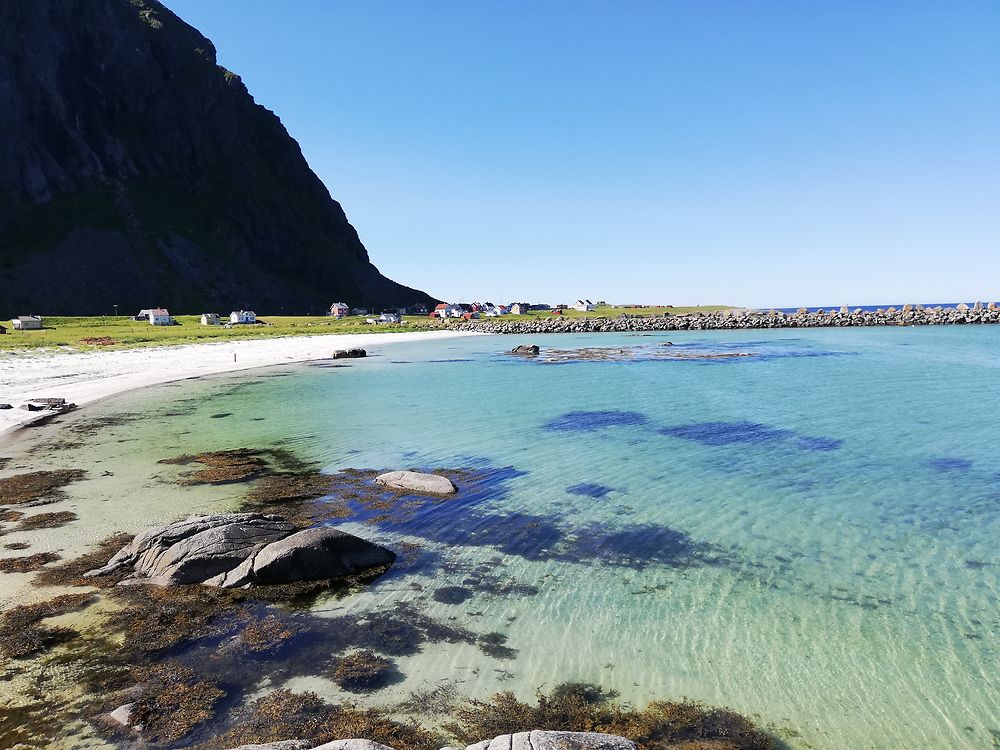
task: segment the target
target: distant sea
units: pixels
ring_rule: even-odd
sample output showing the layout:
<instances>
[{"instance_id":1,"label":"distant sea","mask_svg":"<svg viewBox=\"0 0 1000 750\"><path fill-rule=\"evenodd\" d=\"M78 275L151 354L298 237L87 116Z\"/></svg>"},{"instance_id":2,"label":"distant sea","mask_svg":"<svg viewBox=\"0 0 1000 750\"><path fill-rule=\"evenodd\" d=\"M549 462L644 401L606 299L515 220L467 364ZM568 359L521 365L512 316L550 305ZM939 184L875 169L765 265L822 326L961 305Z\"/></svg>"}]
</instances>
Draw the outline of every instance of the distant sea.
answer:
<instances>
[{"instance_id":1,"label":"distant sea","mask_svg":"<svg viewBox=\"0 0 1000 750\"><path fill-rule=\"evenodd\" d=\"M856 309L860 309L873 312L879 309L886 309L893 307L899 311L906 304L919 304L917 303L895 303L891 304L869 305L847 305L852 312ZM844 303L834 305L810 307L806 305L805 309L810 312L815 312L819 310L823 310L827 312L834 311L839 311L841 307ZM960 303L956 302L940 303L918 303L928 308L940 306L945 308L954 307ZM769 308L763 307L758 309L766 311L772 309L782 312L789 313L795 313L800 309L799 307L777 308ZM982 300L983 305L988 304L989 300ZM965 302L971 307L975 302Z\"/></svg>"}]
</instances>

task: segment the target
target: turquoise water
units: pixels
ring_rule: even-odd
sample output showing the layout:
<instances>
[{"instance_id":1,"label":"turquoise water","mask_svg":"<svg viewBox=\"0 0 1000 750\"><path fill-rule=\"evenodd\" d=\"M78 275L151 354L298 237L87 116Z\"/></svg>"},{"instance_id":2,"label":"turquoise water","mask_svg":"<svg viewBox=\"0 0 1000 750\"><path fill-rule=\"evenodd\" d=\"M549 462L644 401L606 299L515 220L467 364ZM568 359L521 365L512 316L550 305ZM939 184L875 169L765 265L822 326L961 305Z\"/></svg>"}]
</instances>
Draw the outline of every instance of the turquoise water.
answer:
<instances>
[{"instance_id":1,"label":"turquoise water","mask_svg":"<svg viewBox=\"0 0 1000 750\"><path fill-rule=\"evenodd\" d=\"M87 460L92 478L68 489L81 520L43 542L69 551L120 527L130 531L194 510L234 506L241 488L177 488L158 458L240 446L280 445L333 471L344 468L469 468L483 475L453 501L378 523L345 522L344 528L407 551L396 570L359 595L320 606L323 615L356 617L402 604L475 633L502 632L505 646L490 656L468 643L429 642L397 660L401 681L365 699L375 705L448 683L475 697L508 688L526 697L566 679L597 681L633 703L684 696L738 709L775 731L793 748L991 748L1000 745L1000 612L996 603L1000 578L1000 329L953 327L535 337L544 348L619 347L635 354L627 361L548 363L503 355L521 339L485 337L386 347L375 357L341 366L306 365L172 385L112 399L67 418L63 429L41 428L32 439L68 466ZM286 683L342 700L338 687L319 676L298 674ZM124 413L133 417L73 443L73 426ZM733 359L659 359L665 340L681 354L750 353Z\"/></svg>"}]
</instances>

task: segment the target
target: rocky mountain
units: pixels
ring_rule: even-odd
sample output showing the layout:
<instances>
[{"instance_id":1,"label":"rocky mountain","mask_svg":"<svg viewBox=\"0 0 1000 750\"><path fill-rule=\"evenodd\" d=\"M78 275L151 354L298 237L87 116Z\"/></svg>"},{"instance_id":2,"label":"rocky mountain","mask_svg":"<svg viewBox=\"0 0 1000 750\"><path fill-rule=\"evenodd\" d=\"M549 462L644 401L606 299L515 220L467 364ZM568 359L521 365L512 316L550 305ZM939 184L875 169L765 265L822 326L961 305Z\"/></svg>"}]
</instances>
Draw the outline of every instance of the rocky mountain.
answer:
<instances>
[{"instance_id":1,"label":"rocky mountain","mask_svg":"<svg viewBox=\"0 0 1000 750\"><path fill-rule=\"evenodd\" d=\"M382 307L436 302L428 295L382 277L341 208L305 161L299 147L272 112L257 104L237 75L217 65L213 43L155 0L4 0L0 5L0 317L33 312L48 314L106 314L117 304L123 313L160 305L177 312L228 311L245 305L264 313L318 313L340 299L357 306Z\"/></svg>"}]
</instances>

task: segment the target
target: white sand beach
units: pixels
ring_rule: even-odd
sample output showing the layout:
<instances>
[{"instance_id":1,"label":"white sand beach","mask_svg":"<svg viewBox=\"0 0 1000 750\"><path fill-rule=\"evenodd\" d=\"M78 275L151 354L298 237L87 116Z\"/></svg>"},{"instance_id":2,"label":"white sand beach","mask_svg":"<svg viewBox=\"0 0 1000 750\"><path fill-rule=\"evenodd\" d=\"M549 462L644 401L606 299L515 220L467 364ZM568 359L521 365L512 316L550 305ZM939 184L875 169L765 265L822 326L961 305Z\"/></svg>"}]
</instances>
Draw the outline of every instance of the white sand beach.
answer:
<instances>
[{"instance_id":1,"label":"white sand beach","mask_svg":"<svg viewBox=\"0 0 1000 750\"><path fill-rule=\"evenodd\" d=\"M483 334L453 331L305 336L192 344L125 350L79 352L27 351L0 353L0 403L8 403L16 408L0 410L0 434L38 418L46 412L31 412L17 407L34 398L63 398L80 406L112 395L147 386L206 375L330 358L334 350L361 347L372 352L399 342L412 342Z\"/></svg>"}]
</instances>

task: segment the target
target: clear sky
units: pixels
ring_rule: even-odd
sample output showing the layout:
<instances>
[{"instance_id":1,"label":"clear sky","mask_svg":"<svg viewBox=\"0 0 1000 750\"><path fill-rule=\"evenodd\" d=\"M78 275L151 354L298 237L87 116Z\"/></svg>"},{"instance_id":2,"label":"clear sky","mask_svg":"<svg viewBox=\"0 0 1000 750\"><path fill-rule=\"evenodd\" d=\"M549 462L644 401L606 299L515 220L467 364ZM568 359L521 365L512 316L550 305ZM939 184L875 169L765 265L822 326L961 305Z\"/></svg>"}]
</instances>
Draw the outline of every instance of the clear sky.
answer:
<instances>
[{"instance_id":1,"label":"clear sky","mask_svg":"<svg viewBox=\"0 0 1000 750\"><path fill-rule=\"evenodd\" d=\"M221 64L240 74L257 101L276 112L362 237L374 262L388 276L450 300L571 302L580 296L616 302L774 306L862 304L1000 299L1000 1L807 0L499 1L166 0L168 6L214 41Z\"/></svg>"}]
</instances>

